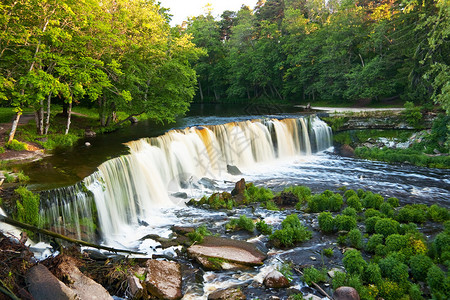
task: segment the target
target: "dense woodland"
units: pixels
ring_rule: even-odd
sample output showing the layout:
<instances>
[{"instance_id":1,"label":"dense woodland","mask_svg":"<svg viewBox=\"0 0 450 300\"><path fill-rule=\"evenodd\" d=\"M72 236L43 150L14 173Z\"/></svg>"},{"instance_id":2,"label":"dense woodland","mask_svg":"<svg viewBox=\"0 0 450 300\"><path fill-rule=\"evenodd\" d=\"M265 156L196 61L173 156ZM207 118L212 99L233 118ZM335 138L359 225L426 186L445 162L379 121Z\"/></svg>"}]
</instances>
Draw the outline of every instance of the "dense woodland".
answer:
<instances>
[{"instance_id":1,"label":"dense woodland","mask_svg":"<svg viewBox=\"0 0 450 300\"><path fill-rule=\"evenodd\" d=\"M433 1L409 0L384 0L378 1L332 0L328 1L308 0L268 0L259 2L253 11L244 5L238 12L225 11L218 21L209 13L191 19L187 25L187 32L192 34L196 45L207 50L208 55L201 58L195 67L199 77L197 99L204 101L244 98L257 98L282 99L313 102L317 100L339 102L350 102L363 99L377 100L398 98L416 102L429 102L431 98L448 103L450 95L450 42L450 2L446 0Z\"/></svg>"},{"instance_id":2,"label":"dense woodland","mask_svg":"<svg viewBox=\"0 0 450 300\"><path fill-rule=\"evenodd\" d=\"M171 13L152 0L13 0L4 0L0 5L0 106L13 108L16 114L9 140L13 139L17 123L24 108L32 108L35 112L38 135L47 134L52 116L51 108L53 104L63 105L66 119L65 133L69 133L72 105L78 105L97 108L102 127L118 121L115 112L124 112L128 117L146 113L147 117L159 121L170 121L187 111L192 100L205 101L247 101L251 99L268 99L275 102L300 101L304 102L325 101L348 103L361 100L375 100L398 99L424 103L441 102L448 111L450 107L450 44L450 7L449 0L385 0L379 1L329 0L274 0L260 1L254 9L243 6L238 12L226 11L216 20L210 12L191 19L182 26L170 27Z\"/></svg>"}]
</instances>

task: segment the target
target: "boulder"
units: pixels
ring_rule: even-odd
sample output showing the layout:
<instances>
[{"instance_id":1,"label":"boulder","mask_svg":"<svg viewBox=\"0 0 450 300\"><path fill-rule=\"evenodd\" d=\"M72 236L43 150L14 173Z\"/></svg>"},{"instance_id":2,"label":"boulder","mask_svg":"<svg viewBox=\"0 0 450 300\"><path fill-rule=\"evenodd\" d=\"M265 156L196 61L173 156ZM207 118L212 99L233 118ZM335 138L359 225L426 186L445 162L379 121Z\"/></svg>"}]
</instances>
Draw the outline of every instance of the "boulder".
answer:
<instances>
[{"instance_id":1,"label":"boulder","mask_svg":"<svg viewBox=\"0 0 450 300\"><path fill-rule=\"evenodd\" d=\"M354 157L355 155L354 150L350 145L344 144L346 145L342 145L339 149L339 153L341 156L348 157Z\"/></svg>"},{"instance_id":2,"label":"boulder","mask_svg":"<svg viewBox=\"0 0 450 300\"><path fill-rule=\"evenodd\" d=\"M239 288L232 287L230 288L217 290L208 295L208 300L227 300L231 299L236 300L244 300L247 298Z\"/></svg>"},{"instance_id":3,"label":"boulder","mask_svg":"<svg viewBox=\"0 0 450 300\"><path fill-rule=\"evenodd\" d=\"M127 293L128 294L127 296L132 299L139 299L144 297L145 293L145 291L140 281L137 277L133 275L134 276L129 276L127 279L128 286Z\"/></svg>"},{"instance_id":4,"label":"boulder","mask_svg":"<svg viewBox=\"0 0 450 300\"><path fill-rule=\"evenodd\" d=\"M182 296L182 283L181 268L179 264L174 262L163 261L155 260L147 260L146 264L147 270L147 274L145 282L146 287L148 292L152 295L159 298L172 300L173 299L180 299Z\"/></svg>"},{"instance_id":5,"label":"boulder","mask_svg":"<svg viewBox=\"0 0 450 300\"><path fill-rule=\"evenodd\" d=\"M337 300L360 300L360 298L358 292L352 287L347 287L343 286L336 289L333 295L334 299Z\"/></svg>"},{"instance_id":6,"label":"boulder","mask_svg":"<svg viewBox=\"0 0 450 300\"><path fill-rule=\"evenodd\" d=\"M283 192L278 196L274 197L273 200L277 206L282 207L295 207L299 200L298 197L291 192Z\"/></svg>"},{"instance_id":7,"label":"boulder","mask_svg":"<svg viewBox=\"0 0 450 300\"><path fill-rule=\"evenodd\" d=\"M232 190L231 195L234 196L238 195L243 194L246 189L246 183L244 178L243 177L240 181L236 182L235 186L236 187Z\"/></svg>"},{"instance_id":8,"label":"boulder","mask_svg":"<svg viewBox=\"0 0 450 300\"><path fill-rule=\"evenodd\" d=\"M280 272L276 270L274 270L268 274L267 275L264 279L263 284L268 288L282 288L289 287L290 283L288 279Z\"/></svg>"},{"instance_id":9,"label":"boulder","mask_svg":"<svg viewBox=\"0 0 450 300\"><path fill-rule=\"evenodd\" d=\"M26 273L25 280L29 291L35 300L46 300L51 299L58 300L73 299L77 299L77 294L59 280L44 266L39 264L33 267Z\"/></svg>"},{"instance_id":10,"label":"boulder","mask_svg":"<svg viewBox=\"0 0 450 300\"><path fill-rule=\"evenodd\" d=\"M310 293L310 294L305 295L307 296L303 296L303 299L314 300L322 300L322 298Z\"/></svg>"},{"instance_id":11,"label":"boulder","mask_svg":"<svg viewBox=\"0 0 450 300\"><path fill-rule=\"evenodd\" d=\"M111 300L113 299L104 287L85 275L80 271L76 265L74 260L69 257L62 257L61 262L58 266L59 271L67 278L68 278L71 283L69 286L77 295L79 299L107 300Z\"/></svg>"},{"instance_id":12,"label":"boulder","mask_svg":"<svg viewBox=\"0 0 450 300\"><path fill-rule=\"evenodd\" d=\"M227 172L232 175L240 175L243 173L235 166L231 165L227 165Z\"/></svg>"},{"instance_id":13,"label":"boulder","mask_svg":"<svg viewBox=\"0 0 450 300\"><path fill-rule=\"evenodd\" d=\"M243 241L210 236L206 236L201 244L193 245L187 249L189 255L195 259L207 269L219 270L240 269L252 266L262 265L264 259L268 256L258 249L254 244Z\"/></svg>"}]
</instances>

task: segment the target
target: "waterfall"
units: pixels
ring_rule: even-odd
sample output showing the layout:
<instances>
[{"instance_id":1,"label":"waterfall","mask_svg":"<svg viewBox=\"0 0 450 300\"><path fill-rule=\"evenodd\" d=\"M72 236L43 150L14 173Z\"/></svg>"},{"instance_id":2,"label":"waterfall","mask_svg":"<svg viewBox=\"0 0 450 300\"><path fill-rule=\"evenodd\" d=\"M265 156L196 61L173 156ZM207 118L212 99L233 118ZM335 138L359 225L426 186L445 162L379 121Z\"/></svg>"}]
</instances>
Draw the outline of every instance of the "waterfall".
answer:
<instances>
[{"instance_id":1,"label":"waterfall","mask_svg":"<svg viewBox=\"0 0 450 300\"><path fill-rule=\"evenodd\" d=\"M131 154L109 160L98 167L98 171L91 175L75 186L47 192L43 195L46 199L42 209L42 218L48 222L50 227L54 227L64 234L67 228L77 228L74 233L80 238L83 232L83 226L87 220L98 214L98 225L103 238L111 238L129 228L151 219L151 215L159 208L177 206L169 197L169 191L178 191L190 181L200 178L220 178L226 175L228 165L233 165L243 169L252 167L255 163L268 162L278 159L311 154L332 147L332 130L322 121L315 117L292 119L270 119L235 122L220 125L191 127L180 130L172 130L159 137L142 139L127 143Z\"/></svg>"}]
</instances>

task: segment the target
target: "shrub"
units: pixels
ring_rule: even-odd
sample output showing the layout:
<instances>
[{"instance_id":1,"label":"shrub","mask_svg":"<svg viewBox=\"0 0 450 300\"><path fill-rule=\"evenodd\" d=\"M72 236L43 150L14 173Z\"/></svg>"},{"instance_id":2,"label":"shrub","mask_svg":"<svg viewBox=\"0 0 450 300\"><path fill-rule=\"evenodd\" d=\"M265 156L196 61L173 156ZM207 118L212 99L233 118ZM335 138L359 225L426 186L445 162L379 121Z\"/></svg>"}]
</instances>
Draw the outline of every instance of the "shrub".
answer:
<instances>
[{"instance_id":1,"label":"shrub","mask_svg":"<svg viewBox=\"0 0 450 300\"><path fill-rule=\"evenodd\" d=\"M383 235L379 234L373 234L369 239L366 246L366 251L373 253L375 253L376 247L379 245L383 245Z\"/></svg>"},{"instance_id":2,"label":"shrub","mask_svg":"<svg viewBox=\"0 0 450 300\"><path fill-rule=\"evenodd\" d=\"M42 143L42 146L47 149L66 148L72 147L78 140L80 138L76 135L72 134L63 135L65 134L58 134L49 138L46 142Z\"/></svg>"},{"instance_id":3,"label":"shrub","mask_svg":"<svg viewBox=\"0 0 450 300\"><path fill-rule=\"evenodd\" d=\"M421 111L421 107L419 106L415 106L413 102L407 101L404 105L405 110L402 113L403 119L411 126L418 129L422 126L422 119L423 117Z\"/></svg>"},{"instance_id":4,"label":"shrub","mask_svg":"<svg viewBox=\"0 0 450 300\"><path fill-rule=\"evenodd\" d=\"M322 231L328 233L330 233L334 231L334 220L331 213L329 212L323 212L319 214L318 219L319 226Z\"/></svg>"},{"instance_id":5,"label":"shrub","mask_svg":"<svg viewBox=\"0 0 450 300\"><path fill-rule=\"evenodd\" d=\"M449 220L450 216L448 209L441 207L436 204L433 204L433 205L429 207L427 211L427 215L428 219L432 220L436 222L443 222Z\"/></svg>"},{"instance_id":6,"label":"shrub","mask_svg":"<svg viewBox=\"0 0 450 300\"><path fill-rule=\"evenodd\" d=\"M362 210L362 204L360 200L357 195L356 195L347 199L347 203L348 207L350 207L354 209L358 212Z\"/></svg>"},{"instance_id":7,"label":"shrub","mask_svg":"<svg viewBox=\"0 0 450 300\"><path fill-rule=\"evenodd\" d=\"M411 300L424 300L424 298L422 296L422 292L420 288L420 285L416 284L411 284L409 290L409 295Z\"/></svg>"},{"instance_id":8,"label":"shrub","mask_svg":"<svg viewBox=\"0 0 450 300\"><path fill-rule=\"evenodd\" d=\"M379 211L375 209L371 208L370 208L365 211L364 216L366 219L377 216L378 217L383 217L382 213Z\"/></svg>"},{"instance_id":9,"label":"shrub","mask_svg":"<svg viewBox=\"0 0 450 300\"><path fill-rule=\"evenodd\" d=\"M35 226L38 226L39 222L39 211L40 199L39 195L33 193L24 187L20 187L14 191L20 196L20 200L17 200L16 204L17 206L17 220L21 222Z\"/></svg>"},{"instance_id":10,"label":"shrub","mask_svg":"<svg viewBox=\"0 0 450 300\"><path fill-rule=\"evenodd\" d=\"M432 244L432 248L434 253L435 258L439 260L442 258L444 253L449 252L450 252L450 234L444 231L444 232L439 233L435 238Z\"/></svg>"},{"instance_id":11,"label":"shrub","mask_svg":"<svg viewBox=\"0 0 450 300\"><path fill-rule=\"evenodd\" d=\"M389 218L392 218L394 215L394 210L392 206L389 203L385 202L381 204L380 208L380 212L385 216Z\"/></svg>"},{"instance_id":12,"label":"shrub","mask_svg":"<svg viewBox=\"0 0 450 300\"><path fill-rule=\"evenodd\" d=\"M332 248L327 248L322 250L324 256L325 255L327 257L332 257L334 254L334 252Z\"/></svg>"},{"instance_id":13,"label":"shrub","mask_svg":"<svg viewBox=\"0 0 450 300\"><path fill-rule=\"evenodd\" d=\"M311 212L320 212L328 210L331 211L339 211L343 204L343 197L339 194L333 194L331 191L327 190L321 194L317 194L309 198L308 203L308 207Z\"/></svg>"},{"instance_id":14,"label":"shrub","mask_svg":"<svg viewBox=\"0 0 450 300\"><path fill-rule=\"evenodd\" d=\"M409 241L408 237L403 235L397 234L392 234L387 237L385 243L387 252L392 252L399 251L406 247L407 247Z\"/></svg>"},{"instance_id":15,"label":"shrub","mask_svg":"<svg viewBox=\"0 0 450 300\"><path fill-rule=\"evenodd\" d=\"M264 220L262 220L256 223L256 229L260 232L265 235L269 235L272 234L272 226L268 225Z\"/></svg>"},{"instance_id":16,"label":"shrub","mask_svg":"<svg viewBox=\"0 0 450 300\"><path fill-rule=\"evenodd\" d=\"M231 230L238 230L242 229L251 232L253 232L255 228L255 226L252 219L248 218L246 215L242 215L238 218L240 219L234 219L230 220L230 222L226 224L226 229Z\"/></svg>"},{"instance_id":17,"label":"shrub","mask_svg":"<svg viewBox=\"0 0 450 300\"><path fill-rule=\"evenodd\" d=\"M14 139L13 140L5 145L8 149L16 151L20 151L27 150L27 145L24 143L18 141Z\"/></svg>"},{"instance_id":18,"label":"shrub","mask_svg":"<svg viewBox=\"0 0 450 300\"><path fill-rule=\"evenodd\" d=\"M344 197L347 199L349 199L355 196L358 197L357 193L353 190L351 189L346 191L345 190Z\"/></svg>"},{"instance_id":19,"label":"shrub","mask_svg":"<svg viewBox=\"0 0 450 300\"><path fill-rule=\"evenodd\" d=\"M312 237L312 233L306 227L302 225L299 219L297 214L291 214L285 218L282 223L282 229L276 231L268 237L273 241L276 246L283 246L285 247L294 245L295 243L302 242L308 240Z\"/></svg>"},{"instance_id":20,"label":"shrub","mask_svg":"<svg viewBox=\"0 0 450 300\"><path fill-rule=\"evenodd\" d=\"M399 207L399 199L394 197L391 197L387 199L387 202L393 207Z\"/></svg>"},{"instance_id":21,"label":"shrub","mask_svg":"<svg viewBox=\"0 0 450 300\"><path fill-rule=\"evenodd\" d=\"M360 249L362 248L362 236L361 232L357 229L355 228L350 231L347 236L351 246L355 248Z\"/></svg>"},{"instance_id":22,"label":"shrub","mask_svg":"<svg viewBox=\"0 0 450 300\"><path fill-rule=\"evenodd\" d=\"M408 233L414 234L418 232L417 225L414 223L410 223L406 224L400 224L399 231L399 233L404 235Z\"/></svg>"},{"instance_id":23,"label":"shrub","mask_svg":"<svg viewBox=\"0 0 450 300\"><path fill-rule=\"evenodd\" d=\"M345 268L349 274L353 274L362 275L367 265L366 261L363 258L360 251L352 249L350 249L344 253L343 263Z\"/></svg>"},{"instance_id":24,"label":"shrub","mask_svg":"<svg viewBox=\"0 0 450 300\"><path fill-rule=\"evenodd\" d=\"M29 181L30 180L29 176L27 176L22 172L24 171L20 171L17 175L17 178L20 183L25 183Z\"/></svg>"},{"instance_id":25,"label":"shrub","mask_svg":"<svg viewBox=\"0 0 450 300\"><path fill-rule=\"evenodd\" d=\"M357 212L354 208L348 207L346 208L342 211L343 216L344 215L346 215L352 217L356 219L357 217Z\"/></svg>"},{"instance_id":26,"label":"shrub","mask_svg":"<svg viewBox=\"0 0 450 300\"><path fill-rule=\"evenodd\" d=\"M279 208L275 203L274 201L270 200L266 202L264 202L262 203L262 207L268 210L273 211L278 211L279 209Z\"/></svg>"},{"instance_id":27,"label":"shrub","mask_svg":"<svg viewBox=\"0 0 450 300\"><path fill-rule=\"evenodd\" d=\"M382 280L381 271L379 265L375 263L369 263L365 269L364 272L363 276L364 282L368 283L379 284Z\"/></svg>"},{"instance_id":28,"label":"shrub","mask_svg":"<svg viewBox=\"0 0 450 300\"><path fill-rule=\"evenodd\" d=\"M339 194L333 194L329 199L329 209L332 211L336 211L334 212L340 211L341 208L343 204L343 197Z\"/></svg>"},{"instance_id":29,"label":"shrub","mask_svg":"<svg viewBox=\"0 0 450 300\"><path fill-rule=\"evenodd\" d=\"M371 234L374 233L375 233L375 226L378 221L382 219L383 218L377 217L379 216L376 216L368 218L365 221L366 228L366 232Z\"/></svg>"},{"instance_id":30,"label":"shrub","mask_svg":"<svg viewBox=\"0 0 450 300\"><path fill-rule=\"evenodd\" d=\"M412 205L406 205L400 209L396 217L396 220L403 223L407 223L411 222L418 223L423 223L426 221L427 217L426 218L427 206L425 205L419 204L416 204Z\"/></svg>"},{"instance_id":31,"label":"shrub","mask_svg":"<svg viewBox=\"0 0 450 300\"><path fill-rule=\"evenodd\" d=\"M318 283L322 282L326 282L327 278L327 273L326 269L318 270L313 266L310 266L310 267L303 269L303 281L309 285L313 284L311 283L313 282Z\"/></svg>"},{"instance_id":32,"label":"shrub","mask_svg":"<svg viewBox=\"0 0 450 300\"><path fill-rule=\"evenodd\" d=\"M347 284L347 275L343 272L335 272L335 276L333 277L332 282L333 289L336 289L342 286L346 286Z\"/></svg>"},{"instance_id":33,"label":"shrub","mask_svg":"<svg viewBox=\"0 0 450 300\"><path fill-rule=\"evenodd\" d=\"M384 198L379 194L374 194L371 192L367 192L362 200L364 208L372 208L379 209L382 203L384 202Z\"/></svg>"},{"instance_id":34,"label":"shrub","mask_svg":"<svg viewBox=\"0 0 450 300\"><path fill-rule=\"evenodd\" d=\"M292 267L292 263L290 262L283 262L281 266L277 267L277 270L287 278L289 282L291 282L293 278L292 275L293 277Z\"/></svg>"},{"instance_id":35,"label":"shrub","mask_svg":"<svg viewBox=\"0 0 450 300\"><path fill-rule=\"evenodd\" d=\"M409 276L408 271L408 267L403 263L394 255L389 255L385 258L380 260L378 264L379 264L383 277L387 278L396 282L402 285L407 282Z\"/></svg>"},{"instance_id":36,"label":"shrub","mask_svg":"<svg viewBox=\"0 0 450 300\"><path fill-rule=\"evenodd\" d=\"M401 299L404 293L403 291L397 283L393 281L387 280L382 280L382 282L378 285L379 293L379 297L382 297L383 299L390 300L397 300Z\"/></svg>"},{"instance_id":37,"label":"shrub","mask_svg":"<svg viewBox=\"0 0 450 300\"><path fill-rule=\"evenodd\" d=\"M207 229L206 225L202 225L199 227L194 231L189 233L188 234L187 236L194 242L201 243L203 240L204 236L212 235L211 234L211 232Z\"/></svg>"},{"instance_id":38,"label":"shrub","mask_svg":"<svg viewBox=\"0 0 450 300\"><path fill-rule=\"evenodd\" d=\"M311 191L309 187L303 186L291 186L289 187L284 189L283 192L290 192L294 194L299 200L300 203L305 203L311 195Z\"/></svg>"},{"instance_id":39,"label":"shrub","mask_svg":"<svg viewBox=\"0 0 450 300\"><path fill-rule=\"evenodd\" d=\"M357 227L357 222L355 218L349 216L343 215L337 215L335 219L334 220L335 225L339 231L343 230L345 231L349 231Z\"/></svg>"},{"instance_id":40,"label":"shrub","mask_svg":"<svg viewBox=\"0 0 450 300\"><path fill-rule=\"evenodd\" d=\"M416 255L410 258L409 263L409 264L413 278L419 281L423 281L426 280L428 271L433 264L433 262L431 258L425 255L421 254L422 255Z\"/></svg>"},{"instance_id":41,"label":"shrub","mask_svg":"<svg viewBox=\"0 0 450 300\"><path fill-rule=\"evenodd\" d=\"M449 296L450 291L449 280L444 271L442 271L437 265L432 265L429 269L427 273L427 282L433 296L438 299L449 299L445 296Z\"/></svg>"},{"instance_id":42,"label":"shrub","mask_svg":"<svg viewBox=\"0 0 450 300\"><path fill-rule=\"evenodd\" d=\"M16 177L8 173L4 173L6 183L11 183L15 181L16 179Z\"/></svg>"},{"instance_id":43,"label":"shrub","mask_svg":"<svg viewBox=\"0 0 450 300\"><path fill-rule=\"evenodd\" d=\"M271 190L263 187L258 188L252 184L247 187L245 193L248 198L249 202L265 202L271 200L274 196Z\"/></svg>"},{"instance_id":44,"label":"shrub","mask_svg":"<svg viewBox=\"0 0 450 300\"><path fill-rule=\"evenodd\" d=\"M364 197L366 193L363 189L358 189L357 192L357 194L360 199Z\"/></svg>"},{"instance_id":45,"label":"shrub","mask_svg":"<svg viewBox=\"0 0 450 300\"><path fill-rule=\"evenodd\" d=\"M400 224L396 221L391 219L385 218L386 219L381 219L376 222L375 227L375 232L381 234L385 237L386 237L392 234L398 233L399 225Z\"/></svg>"},{"instance_id":46,"label":"shrub","mask_svg":"<svg viewBox=\"0 0 450 300\"><path fill-rule=\"evenodd\" d=\"M5 148L4 147L0 147L0 154L5 153Z\"/></svg>"}]
</instances>

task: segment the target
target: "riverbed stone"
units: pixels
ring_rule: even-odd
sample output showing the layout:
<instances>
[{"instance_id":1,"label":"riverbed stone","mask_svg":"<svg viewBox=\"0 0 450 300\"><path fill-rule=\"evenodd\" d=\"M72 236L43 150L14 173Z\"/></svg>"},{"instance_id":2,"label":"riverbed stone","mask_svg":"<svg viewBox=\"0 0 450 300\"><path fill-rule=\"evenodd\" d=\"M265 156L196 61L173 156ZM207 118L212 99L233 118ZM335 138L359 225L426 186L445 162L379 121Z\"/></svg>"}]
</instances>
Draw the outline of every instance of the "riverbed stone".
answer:
<instances>
[{"instance_id":1,"label":"riverbed stone","mask_svg":"<svg viewBox=\"0 0 450 300\"><path fill-rule=\"evenodd\" d=\"M142 285L137 277L133 275L127 277L128 289L127 288L128 293L127 297L128 296L132 299L140 299L144 297L145 293L144 287Z\"/></svg>"},{"instance_id":2,"label":"riverbed stone","mask_svg":"<svg viewBox=\"0 0 450 300\"><path fill-rule=\"evenodd\" d=\"M353 148L349 145L345 144L346 145L342 145L339 150L339 154L344 157L353 157L355 156L355 152Z\"/></svg>"},{"instance_id":3,"label":"riverbed stone","mask_svg":"<svg viewBox=\"0 0 450 300\"><path fill-rule=\"evenodd\" d=\"M244 178L242 178L242 179L237 182L236 181L235 188L232 190L231 195L234 196L238 195L243 194L246 189L246 183Z\"/></svg>"},{"instance_id":4,"label":"riverbed stone","mask_svg":"<svg viewBox=\"0 0 450 300\"><path fill-rule=\"evenodd\" d=\"M290 283L288 279L280 272L276 270L274 270L268 274L267 275L264 279L263 283L266 287L271 288L282 288L289 287Z\"/></svg>"},{"instance_id":5,"label":"riverbed stone","mask_svg":"<svg viewBox=\"0 0 450 300\"><path fill-rule=\"evenodd\" d=\"M55 277L44 265L38 264L30 269L27 273L25 279L29 291L35 300L45 300L52 299L56 300L77 299L76 293Z\"/></svg>"},{"instance_id":6,"label":"riverbed stone","mask_svg":"<svg viewBox=\"0 0 450 300\"><path fill-rule=\"evenodd\" d=\"M68 257L62 257L61 262L58 266L59 271L66 277L70 280L71 284L69 286L77 295L79 299L106 300L114 300L104 287L85 275L78 269L75 262L72 258Z\"/></svg>"},{"instance_id":7,"label":"riverbed stone","mask_svg":"<svg viewBox=\"0 0 450 300\"><path fill-rule=\"evenodd\" d=\"M198 262L208 269L220 270L221 269L241 269L250 266L262 265L264 259L268 256L257 248L256 245L244 241L228 239L214 236L206 236L201 244L193 245L187 249L189 255L194 258Z\"/></svg>"},{"instance_id":8,"label":"riverbed stone","mask_svg":"<svg viewBox=\"0 0 450 300\"><path fill-rule=\"evenodd\" d=\"M161 299L180 299L182 296L182 284L181 267L178 263L174 262L163 261L157 260L147 260L146 264L147 272L145 283L148 292L152 295Z\"/></svg>"},{"instance_id":9,"label":"riverbed stone","mask_svg":"<svg viewBox=\"0 0 450 300\"><path fill-rule=\"evenodd\" d=\"M227 300L231 299L236 300L244 300L247 298L246 297L240 289L235 287L230 287L232 288L220 289L215 291L208 295L208 300Z\"/></svg>"},{"instance_id":10,"label":"riverbed stone","mask_svg":"<svg viewBox=\"0 0 450 300\"><path fill-rule=\"evenodd\" d=\"M242 175L242 172L235 166L231 165L227 165L227 172L232 175Z\"/></svg>"},{"instance_id":11,"label":"riverbed stone","mask_svg":"<svg viewBox=\"0 0 450 300\"><path fill-rule=\"evenodd\" d=\"M336 289L333 296L335 300L360 300L360 298L358 292L352 287L348 287L344 286Z\"/></svg>"}]
</instances>

